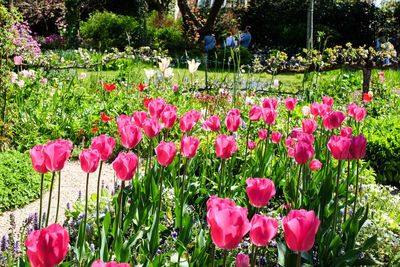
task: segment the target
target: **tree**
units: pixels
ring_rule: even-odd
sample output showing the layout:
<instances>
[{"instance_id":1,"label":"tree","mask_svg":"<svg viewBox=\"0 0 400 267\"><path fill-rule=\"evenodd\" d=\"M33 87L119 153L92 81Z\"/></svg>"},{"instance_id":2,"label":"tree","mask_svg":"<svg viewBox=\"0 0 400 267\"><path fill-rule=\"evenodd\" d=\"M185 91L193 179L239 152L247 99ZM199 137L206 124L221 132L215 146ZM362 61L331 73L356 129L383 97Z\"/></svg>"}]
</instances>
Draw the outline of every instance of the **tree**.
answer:
<instances>
[{"instance_id":1,"label":"tree","mask_svg":"<svg viewBox=\"0 0 400 267\"><path fill-rule=\"evenodd\" d=\"M182 15L185 31L190 34L198 35L198 41L203 40L203 37L208 34L211 33L217 18L219 12L225 0L214 0L213 4L207 18L205 20L205 24L199 15L195 15L189 6L188 1L184 0L177 0L179 9L180 9Z\"/></svg>"}]
</instances>

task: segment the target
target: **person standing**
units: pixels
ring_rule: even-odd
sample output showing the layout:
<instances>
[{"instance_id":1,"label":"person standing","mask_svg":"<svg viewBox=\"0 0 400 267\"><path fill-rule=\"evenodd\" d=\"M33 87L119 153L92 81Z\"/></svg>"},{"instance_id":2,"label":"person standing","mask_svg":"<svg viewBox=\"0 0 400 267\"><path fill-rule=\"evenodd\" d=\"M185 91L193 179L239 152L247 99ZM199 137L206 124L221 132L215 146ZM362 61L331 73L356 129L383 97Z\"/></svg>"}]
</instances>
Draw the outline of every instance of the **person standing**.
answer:
<instances>
[{"instance_id":1,"label":"person standing","mask_svg":"<svg viewBox=\"0 0 400 267\"><path fill-rule=\"evenodd\" d=\"M215 36L212 34L211 33L207 34L204 38L204 52L207 54L209 50L214 49L215 47Z\"/></svg>"},{"instance_id":2,"label":"person standing","mask_svg":"<svg viewBox=\"0 0 400 267\"><path fill-rule=\"evenodd\" d=\"M237 44L234 37L233 37L231 32L228 32L227 35L228 36L225 41L225 47L228 48L234 48L238 45Z\"/></svg>"},{"instance_id":3,"label":"person standing","mask_svg":"<svg viewBox=\"0 0 400 267\"><path fill-rule=\"evenodd\" d=\"M246 26L244 31L243 32L240 36L240 45L243 47L248 49L250 45L251 40L250 27L251 26Z\"/></svg>"}]
</instances>

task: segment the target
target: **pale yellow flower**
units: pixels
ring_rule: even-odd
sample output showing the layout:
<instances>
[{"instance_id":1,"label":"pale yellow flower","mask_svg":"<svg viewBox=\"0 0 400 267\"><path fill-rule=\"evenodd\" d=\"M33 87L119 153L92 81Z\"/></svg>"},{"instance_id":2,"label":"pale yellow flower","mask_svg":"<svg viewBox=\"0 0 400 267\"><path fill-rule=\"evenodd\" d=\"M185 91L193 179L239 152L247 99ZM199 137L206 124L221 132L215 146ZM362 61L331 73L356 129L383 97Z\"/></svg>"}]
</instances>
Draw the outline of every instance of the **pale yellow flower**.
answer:
<instances>
[{"instance_id":1,"label":"pale yellow flower","mask_svg":"<svg viewBox=\"0 0 400 267\"><path fill-rule=\"evenodd\" d=\"M168 68L166 69L165 69L164 73L164 77L167 78L168 78L173 75L173 69L172 68Z\"/></svg>"},{"instance_id":2,"label":"pale yellow flower","mask_svg":"<svg viewBox=\"0 0 400 267\"><path fill-rule=\"evenodd\" d=\"M149 80L156 74L155 70L151 69L144 69L145 74L148 80L149 78Z\"/></svg>"},{"instance_id":3,"label":"pale yellow flower","mask_svg":"<svg viewBox=\"0 0 400 267\"><path fill-rule=\"evenodd\" d=\"M189 72L192 74L197 71L198 67L199 67L200 63L195 62L195 61L193 58L190 62L189 60L188 63Z\"/></svg>"},{"instance_id":4,"label":"pale yellow flower","mask_svg":"<svg viewBox=\"0 0 400 267\"><path fill-rule=\"evenodd\" d=\"M159 67L161 71L162 72L166 71L169 66L170 62L170 59L166 58L161 59L161 62L159 62Z\"/></svg>"}]
</instances>

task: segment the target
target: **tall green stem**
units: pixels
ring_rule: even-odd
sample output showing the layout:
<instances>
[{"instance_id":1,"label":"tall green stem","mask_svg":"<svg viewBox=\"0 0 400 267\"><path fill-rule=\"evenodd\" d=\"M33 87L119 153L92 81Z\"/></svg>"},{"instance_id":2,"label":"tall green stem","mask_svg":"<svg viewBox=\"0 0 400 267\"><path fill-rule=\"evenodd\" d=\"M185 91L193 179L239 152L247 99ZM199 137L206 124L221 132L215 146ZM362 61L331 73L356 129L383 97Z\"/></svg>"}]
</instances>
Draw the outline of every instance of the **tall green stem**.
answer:
<instances>
[{"instance_id":1,"label":"tall green stem","mask_svg":"<svg viewBox=\"0 0 400 267\"><path fill-rule=\"evenodd\" d=\"M41 179L40 195L40 199L39 216L39 222L38 229L41 229L42 225L41 223L42 217L42 203L43 187L44 175L42 172Z\"/></svg>"},{"instance_id":2,"label":"tall green stem","mask_svg":"<svg viewBox=\"0 0 400 267\"><path fill-rule=\"evenodd\" d=\"M88 212L88 194L89 176L90 173L87 173L86 185L85 198L85 207L84 220L83 224L84 226L83 233L83 237L85 241L86 226L87 224Z\"/></svg>"},{"instance_id":3,"label":"tall green stem","mask_svg":"<svg viewBox=\"0 0 400 267\"><path fill-rule=\"evenodd\" d=\"M355 193L354 206L353 211L355 214L356 208L357 198L358 192L359 176L359 159L357 159L356 172L356 184Z\"/></svg>"},{"instance_id":4,"label":"tall green stem","mask_svg":"<svg viewBox=\"0 0 400 267\"><path fill-rule=\"evenodd\" d=\"M335 202L334 213L333 230L332 234L333 233L334 235L336 230L337 214L338 199L339 181L341 170L341 160L339 160L338 165L337 177L336 186Z\"/></svg>"},{"instance_id":5,"label":"tall green stem","mask_svg":"<svg viewBox=\"0 0 400 267\"><path fill-rule=\"evenodd\" d=\"M101 173L102 169L103 161L100 161L99 171L98 175L97 188L96 208L96 221L98 230L99 248L101 244L101 237L100 222L99 217L100 201L100 183Z\"/></svg>"},{"instance_id":6,"label":"tall green stem","mask_svg":"<svg viewBox=\"0 0 400 267\"><path fill-rule=\"evenodd\" d=\"M48 207L46 217L46 222L45 227L49 226L48 225L49 218L50 212L51 201L53 185L54 185L55 172L53 172L52 177L50 188L49 196Z\"/></svg>"},{"instance_id":7,"label":"tall green stem","mask_svg":"<svg viewBox=\"0 0 400 267\"><path fill-rule=\"evenodd\" d=\"M221 266L226 267L226 263L228 252L228 250L226 249L224 249L223 256L223 265Z\"/></svg>"},{"instance_id":8,"label":"tall green stem","mask_svg":"<svg viewBox=\"0 0 400 267\"><path fill-rule=\"evenodd\" d=\"M300 267L301 265L301 253L303 252L298 252L297 259L297 267Z\"/></svg>"},{"instance_id":9,"label":"tall green stem","mask_svg":"<svg viewBox=\"0 0 400 267\"><path fill-rule=\"evenodd\" d=\"M251 128L251 124L252 122L250 119L249 125L247 129L246 140L245 147L246 145L245 152L245 163L243 167L243 175L242 179L246 179L245 177L247 162L247 155L248 147L249 133Z\"/></svg>"},{"instance_id":10,"label":"tall green stem","mask_svg":"<svg viewBox=\"0 0 400 267\"><path fill-rule=\"evenodd\" d=\"M215 263L215 250L216 248L214 242L212 245L212 251L211 256L212 260L211 263L211 267L214 267Z\"/></svg>"},{"instance_id":11,"label":"tall green stem","mask_svg":"<svg viewBox=\"0 0 400 267\"><path fill-rule=\"evenodd\" d=\"M218 196L220 196L221 192L221 188L223 177L223 172L224 166L226 159L222 159L221 162L222 160L221 164L220 175L218 187Z\"/></svg>"},{"instance_id":12,"label":"tall green stem","mask_svg":"<svg viewBox=\"0 0 400 267\"><path fill-rule=\"evenodd\" d=\"M58 220L59 208L60 201L61 181L61 171L59 171L58 187L58 195L57 200L56 213L55 222L56 224Z\"/></svg>"},{"instance_id":13,"label":"tall green stem","mask_svg":"<svg viewBox=\"0 0 400 267\"><path fill-rule=\"evenodd\" d=\"M297 204L297 200L299 195L299 191L301 176L301 170L303 165L300 165L299 170L298 178L297 181L297 185L296 196L294 200ZM301 203L300 202L298 206L295 207L297 208L299 207Z\"/></svg>"},{"instance_id":14,"label":"tall green stem","mask_svg":"<svg viewBox=\"0 0 400 267\"><path fill-rule=\"evenodd\" d=\"M116 218L116 226L114 240L114 248L115 250L115 245L117 237L118 237L119 229L120 220L122 219L122 214L123 208L122 206L123 194L125 186L125 181L122 181L121 186L120 192L119 195L118 214ZM122 226L122 221L121 224Z\"/></svg>"},{"instance_id":15,"label":"tall green stem","mask_svg":"<svg viewBox=\"0 0 400 267\"><path fill-rule=\"evenodd\" d=\"M346 189L345 204L344 217L343 222L345 222L347 214L347 207L349 186L350 174L350 160L348 160L348 170L346 184Z\"/></svg>"},{"instance_id":16,"label":"tall green stem","mask_svg":"<svg viewBox=\"0 0 400 267\"><path fill-rule=\"evenodd\" d=\"M181 201L181 206L180 204L181 209L180 220L180 229L182 230L183 225L183 221L184 203L184 194L185 182L185 178L187 170L188 159L186 158L185 157L185 162L183 175L182 184Z\"/></svg>"},{"instance_id":17,"label":"tall green stem","mask_svg":"<svg viewBox=\"0 0 400 267\"><path fill-rule=\"evenodd\" d=\"M290 111L288 111L288 115L287 128L287 135L289 135L290 123Z\"/></svg>"}]
</instances>

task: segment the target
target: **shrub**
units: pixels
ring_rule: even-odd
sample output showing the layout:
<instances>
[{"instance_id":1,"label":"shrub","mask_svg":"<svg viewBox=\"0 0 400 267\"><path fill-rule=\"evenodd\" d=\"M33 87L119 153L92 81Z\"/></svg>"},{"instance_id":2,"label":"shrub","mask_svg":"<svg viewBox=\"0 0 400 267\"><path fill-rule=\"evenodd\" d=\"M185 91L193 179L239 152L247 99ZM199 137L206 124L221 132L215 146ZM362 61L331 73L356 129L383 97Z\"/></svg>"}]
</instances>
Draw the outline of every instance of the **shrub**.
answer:
<instances>
[{"instance_id":1,"label":"shrub","mask_svg":"<svg viewBox=\"0 0 400 267\"><path fill-rule=\"evenodd\" d=\"M8 151L0 154L0 211L2 212L14 208L23 206L38 198L40 194L40 186L41 176L32 169L30 157L28 153L24 154L16 151ZM48 187L49 176L45 174L45 188Z\"/></svg>"},{"instance_id":2,"label":"shrub","mask_svg":"<svg viewBox=\"0 0 400 267\"><path fill-rule=\"evenodd\" d=\"M116 47L122 49L129 44L134 45L140 37L139 35L139 24L136 19L128 16L118 15L107 11L101 12L97 11L90 15L89 19L85 22L81 22L80 31L83 38L87 39L90 45L100 49L104 49L112 47Z\"/></svg>"},{"instance_id":3,"label":"shrub","mask_svg":"<svg viewBox=\"0 0 400 267\"><path fill-rule=\"evenodd\" d=\"M367 123L365 128L369 130L365 134L368 140L367 145L366 160L370 160L370 164L374 169L377 175L376 178L377 182L387 184L400 185L400 174L397 167L400 165L400 116L388 116L386 117L382 117L378 119L370 119Z\"/></svg>"}]
</instances>

